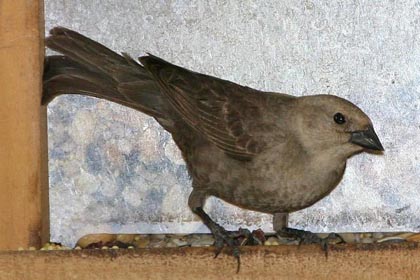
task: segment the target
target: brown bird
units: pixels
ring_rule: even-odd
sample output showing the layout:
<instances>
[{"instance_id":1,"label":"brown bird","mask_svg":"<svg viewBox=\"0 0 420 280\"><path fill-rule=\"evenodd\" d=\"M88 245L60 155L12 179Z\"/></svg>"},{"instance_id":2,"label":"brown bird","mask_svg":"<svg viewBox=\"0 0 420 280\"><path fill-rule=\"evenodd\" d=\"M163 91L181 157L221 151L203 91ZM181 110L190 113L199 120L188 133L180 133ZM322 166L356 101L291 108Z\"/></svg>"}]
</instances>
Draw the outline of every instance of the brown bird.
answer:
<instances>
[{"instance_id":1,"label":"brown bird","mask_svg":"<svg viewBox=\"0 0 420 280\"><path fill-rule=\"evenodd\" d=\"M309 240L314 239L312 234L287 228L288 213L309 207L330 193L339 183L345 170L347 158L366 150L384 151L369 118L362 110L347 100L332 95L318 95L298 97L277 93L260 91L217 78L187 70L150 54L139 58L141 65L126 54L120 55L98 43L78 33L62 27L57 27L51 30L46 42L48 47L65 56L47 56L44 77L44 104L61 94L81 94L109 100L140 111L153 117L170 133L181 151L191 177L193 189L189 198L189 205L192 211L200 217L214 235L219 253L223 245L236 246L234 237L237 232L229 232L215 222L204 212L203 207L207 198L213 196L243 208L274 215L274 230L284 233L294 233Z\"/></svg>"}]
</instances>

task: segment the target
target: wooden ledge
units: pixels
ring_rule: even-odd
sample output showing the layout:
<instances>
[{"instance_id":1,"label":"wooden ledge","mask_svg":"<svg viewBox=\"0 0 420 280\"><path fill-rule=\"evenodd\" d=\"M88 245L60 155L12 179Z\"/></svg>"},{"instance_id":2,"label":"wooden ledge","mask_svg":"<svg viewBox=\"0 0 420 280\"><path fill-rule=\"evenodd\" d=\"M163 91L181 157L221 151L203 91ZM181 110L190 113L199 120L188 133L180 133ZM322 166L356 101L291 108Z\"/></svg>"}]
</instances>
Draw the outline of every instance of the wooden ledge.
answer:
<instances>
[{"instance_id":1,"label":"wooden ledge","mask_svg":"<svg viewBox=\"0 0 420 280\"><path fill-rule=\"evenodd\" d=\"M87 279L91 280L122 279L256 279L412 279L418 279L420 272L420 249L418 243L401 243L397 244L348 244L331 246L328 259L318 246L313 245L291 246L267 246L245 247L241 248L241 271L236 275L236 261L226 253L222 253L218 258L214 259L214 247L194 248L189 247L181 248L151 249L85 250L51 251L0 251L0 279L26 279L30 280L43 279Z\"/></svg>"}]
</instances>

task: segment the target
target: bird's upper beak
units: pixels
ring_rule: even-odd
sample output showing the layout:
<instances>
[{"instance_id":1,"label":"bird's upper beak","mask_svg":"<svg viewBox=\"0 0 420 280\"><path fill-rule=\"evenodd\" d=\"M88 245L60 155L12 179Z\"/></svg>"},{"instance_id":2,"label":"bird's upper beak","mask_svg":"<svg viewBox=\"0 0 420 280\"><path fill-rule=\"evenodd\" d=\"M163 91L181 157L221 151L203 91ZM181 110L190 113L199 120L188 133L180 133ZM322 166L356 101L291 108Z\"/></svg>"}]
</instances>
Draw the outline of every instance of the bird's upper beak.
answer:
<instances>
[{"instance_id":1,"label":"bird's upper beak","mask_svg":"<svg viewBox=\"0 0 420 280\"><path fill-rule=\"evenodd\" d=\"M384 151L384 149L381 143L372 126L369 126L368 129L364 130L355 131L351 133L351 135L350 142L358 145L365 148L372 150Z\"/></svg>"}]
</instances>

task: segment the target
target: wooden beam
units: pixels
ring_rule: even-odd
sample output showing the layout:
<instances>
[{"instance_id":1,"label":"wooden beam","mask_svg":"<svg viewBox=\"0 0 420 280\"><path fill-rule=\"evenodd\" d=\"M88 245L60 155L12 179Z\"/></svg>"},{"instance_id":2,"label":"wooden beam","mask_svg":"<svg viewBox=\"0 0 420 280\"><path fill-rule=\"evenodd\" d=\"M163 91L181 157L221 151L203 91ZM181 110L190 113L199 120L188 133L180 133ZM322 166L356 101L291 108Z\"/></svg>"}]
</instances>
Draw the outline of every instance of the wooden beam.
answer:
<instances>
[{"instance_id":1,"label":"wooden beam","mask_svg":"<svg viewBox=\"0 0 420 280\"><path fill-rule=\"evenodd\" d=\"M18 247L39 246L43 241L48 240L48 203L46 125L46 109L40 106L42 70L44 49L43 42L44 27L43 20L43 2L39 0L0 1L0 93L1 98L0 109L0 249L17 249Z\"/></svg>"},{"instance_id":2,"label":"wooden beam","mask_svg":"<svg viewBox=\"0 0 420 280\"><path fill-rule=\"evenodd\" d=\"M189 248L144 249L92 250L0 252L0 279L17 280L78 279L97 280L114 279L254 279L394 279L419 279L420 271L420 249L417 243L403 243L401 244L383 244L337 245L332 247L327 260L323 251L317 245L305 245L299 246L293 245L245 247L241 248L241 271L236 275L236 260L230 255L223 253L214 260L214 248Z\"/></svg>"}]
</instances>

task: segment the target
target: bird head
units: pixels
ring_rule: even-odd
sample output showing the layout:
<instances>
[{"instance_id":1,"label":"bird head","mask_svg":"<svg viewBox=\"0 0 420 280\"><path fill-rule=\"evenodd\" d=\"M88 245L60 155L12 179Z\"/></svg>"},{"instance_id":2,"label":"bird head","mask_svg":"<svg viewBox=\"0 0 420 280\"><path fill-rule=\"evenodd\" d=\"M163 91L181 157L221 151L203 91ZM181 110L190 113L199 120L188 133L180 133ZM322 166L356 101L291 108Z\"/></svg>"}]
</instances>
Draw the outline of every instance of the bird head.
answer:
<instances>
[{"instance_id":1,"label":"bird head","mask_svg":"<svg viewBox=\"0 0 420 280\"><path fill-rule=\"evenodd\" d=\"M364 151L385 151L379 139L374 130L371 120L362 110L352 103L340 97L329 95L315 95L296 98L292 117L295 121L294 130L301 145L309 152L316 152L331 151L336 154L348 157L354 154Z\"/></svg>"}]
</instances>

